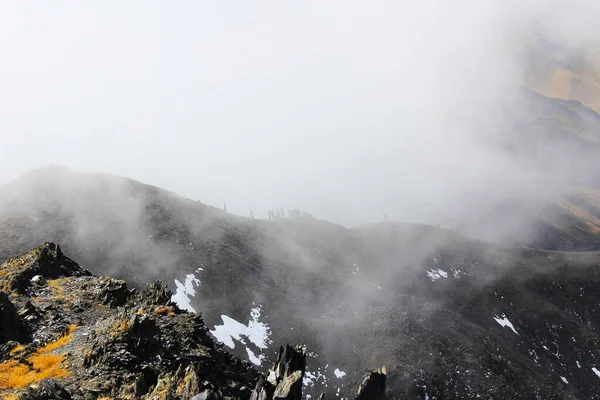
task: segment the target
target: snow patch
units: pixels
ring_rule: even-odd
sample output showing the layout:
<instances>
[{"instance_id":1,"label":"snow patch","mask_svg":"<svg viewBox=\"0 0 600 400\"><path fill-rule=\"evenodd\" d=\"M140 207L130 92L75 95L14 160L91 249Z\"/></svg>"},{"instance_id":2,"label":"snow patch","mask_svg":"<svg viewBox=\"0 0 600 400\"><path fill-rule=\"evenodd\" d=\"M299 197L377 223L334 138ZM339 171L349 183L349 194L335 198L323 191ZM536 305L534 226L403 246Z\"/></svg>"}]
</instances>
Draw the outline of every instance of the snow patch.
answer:
<instances>
[{"instance_id":1,"label":"snow patch","mask_svg":"<svg viewBox=\"0 0 600 400\"><path fill-rule=\"evenodd\" d=\"M592 371L599 377L600 377L600 371L594 367L592 367Z\"/></svg>"},{"instance_id":2,"label":"snow patch","mask_svg":"<svg viewBox=\"0 0 600 400\"><path fill-rule=\"evenodd\" d=\"M333 372L336 377L337 378L341 378L345 376L346 374L346 373L342 371L337 368Z\"/></svg>"},{"instance_id":3,"label":"snow patch","mask_svg":"<svg viewBox=\"0 0 600 400\"><path fill-rule=\"evenodd\" d=\"M493 319L499 324L504 327L509 327L514 333L518 335L518 333L515 329L513 325L503 313L501 317L494 316Z\"/></svg>"},{"instance_id":4,"label":"snow patch","mask_svg":"<svg viewBox=\"0 0 600 400\"><path fill-rule=\"evenodd\" d=\"M245 325L226 315L221 315L223 325L215 325L214 329L209 331L217 340L223 343L231 349L235 348L235 340L243 345L247 345L244 337L260 349L264 351L271 342L270 338L271 330L266 323L259 321L261 314L261 307L258 306L251 309L251 317L247 325ZM256 355L252 350L246 347L249 360L257 366L261 365L264 358L263 354Z\"/></svg>"},{"instance_id":5,"label":"snow patch","mask_svg":"<svg viewBox=\"0 0 600 400\"><path fill-rule=\"evenodd\" d=\"M261 366L262 362L263 358L264 360L264 355L261 354L257 356L247 347L246 348L246 349L248 356L249 361L258 366Z\"/></svg>"},{"instance_id":6,"label":"snow patch","mask_svg":"<svg viewBox=\"0 0 600 400\"><path fill-rule=\"evenodd\" d=\"M433 281L437 280L443 277L443 278L447 278L448 274L444 271L440 269L433 269L429 271L426 271L426 275Z\"/></svg>"},{"instance_id":7,"label":"snow patch","mask_svg":"<svg viewBox=\"0 0 600 400\"><path fill-rule=\"evenodd\" d=\"M580 368L581 368L581 366L579 362L580 361L576 361L577 367Z\"/></svg>"},{"instance_id":8,"label":"snow patch","mask_svg":"<svg viewBox=\"0 0 600 400\"><path fill-rule=\"evenodd\" d=\"M314 386L315 382L317 379L317 378L312 372L308 371L306 371L304 376L303 379L303 386Z\"/></svg>"},{"instance_id":9,"label":"snow patch","mask_svg":"<svg viewBox=\"0 0 600 400\"><path fill-rule=\"evenodd\" d=\"M204 391L200 393L194 396L193 396L191 400L206 400L208 396L208 395L207 391Z\"/></svg>"},{"instance_id":10,"label":"snow patch","mask_svg":"<svg viewBox=\"0 0 600 400\"><path fill-rule=\"evenodd\" d=\"M567 379L564 377L562 376L560 377L562 381L566 384L567 384L569 383Z\"/></svg>"},{"instance_id":11,"label":"snow patch","mask_svg":"<svg viewBox=\"0 0 600 400\"><path fill-rule=\"evenodd\" d=\"M235 348L234 340L242 341L242 336L247 337L251 342L261 349L266 349L270 342L269 337L271 332L268 325L259 321L261 311L260 307L256 307L251 310L251 318L247 326L225 315L220 315L224 325L216 325L210 333L230 348Z\"/></svg>"},{"instance_id":12,"label":"snow patch","mask_svg":"<svg viewBox=\"0 0 600 400\"><path fill-rule=\"evenodd\" d=\"M200 286L201 282L194 274L187 274L184 283L182 283L176 279L174 281L177 288L175 294L172 295L171 301L177 304L180 309L195 313L197 312L191 305L190 301L190 297L194 297L196 294L196 290L194 286Z\"/></svg>"},{"instance_id":13,"label":"snow patch","mask_svg":"<svg viewBox=\"0 0 600 400\"><path fill-rule=\"evenodd\" d=\"M382 290L382 287L379 286L373 283L373 287L374 286L379 289Z\"/></svg>"},{"instance_id":14,"label":"snow patch","mask_svg":"<svg viewBox=\"0 0 600 400\"><path fill-rule=\"evenodd\" d=\"M326 385L327 381L325 374L324 376L320 371L320 367L316 372L306 371L305 372L303 379L303 386L309 386L314 387L316 382L317 384L320 380L322 384Z\"/></svg>"}]
</instances>

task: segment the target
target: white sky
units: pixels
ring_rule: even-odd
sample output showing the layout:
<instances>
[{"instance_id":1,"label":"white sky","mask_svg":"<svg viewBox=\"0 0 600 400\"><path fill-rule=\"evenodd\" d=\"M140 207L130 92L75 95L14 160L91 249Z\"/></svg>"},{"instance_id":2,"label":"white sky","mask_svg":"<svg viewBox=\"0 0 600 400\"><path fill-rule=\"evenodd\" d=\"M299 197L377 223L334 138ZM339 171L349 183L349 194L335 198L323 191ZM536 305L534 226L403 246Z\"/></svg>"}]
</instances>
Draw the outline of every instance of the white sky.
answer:
<instances>
[{"instance_id":1,"label":"white sky","mask_svg":"<svg viewBox=\"0 0 600 400\"><path fill-rule=\"evenodd\" d=\"M176 1L5 1L0 4L0 183L8 182L28 170L49 164L62 164L78 170L116 173L169 189L220 207L226 200L229 210L246 215L251 208L257 216L265 215L269 207L299 208L346 225L380 219L383 212L396 219L425 220L428 213L466 190L490 182L497 184L514 180L514 167L497 155L481 150L475 136L498 121L497 105L520 83L511 63L512 40L531 17L546 13L581 29L583 15L592 20L588 1L581 1L570 15L560 8L572 2L444 0L412 2L384 1Z\"/></svg>"}]
</instances>

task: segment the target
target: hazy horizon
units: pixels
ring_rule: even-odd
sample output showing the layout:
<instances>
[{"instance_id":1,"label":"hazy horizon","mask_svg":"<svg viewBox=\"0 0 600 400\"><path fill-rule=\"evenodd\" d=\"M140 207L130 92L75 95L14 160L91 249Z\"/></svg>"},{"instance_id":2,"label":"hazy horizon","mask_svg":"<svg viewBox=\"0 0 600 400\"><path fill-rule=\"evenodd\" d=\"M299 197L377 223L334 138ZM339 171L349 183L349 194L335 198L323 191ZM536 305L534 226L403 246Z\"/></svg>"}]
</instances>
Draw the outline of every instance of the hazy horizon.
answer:
<instances>
[{"instance_id":1,"label":"hazy horizon","mask_svg":"<svg viewBox=\"0 0 600 400\"><path fill-rule=\"evenodd\" d=\"M429 0L418 4L339 2L227 4L219 3L103 2L38 4L31 2L11 2L0 5L0 47L6 59L0 67L2 158L0 185L9 182L27 171L53 163L80 171L109 173L129 177L217 207L226 202L230 213L265 217L269 208L299 209L347 226L383 219L383 214L394 220L434 223L436 212L470 192L494 190L503 193L554 190L542 184L545 168L531 169L487 145L485 138L501 133L506 127L501 108L519 92L523 72L514 58L523 41L542 32L576 47L594 41L594 27L599 8L593 1L514 1L485 4L472 0L449 4L438 0Z\"/></svg>"}]
</instances>

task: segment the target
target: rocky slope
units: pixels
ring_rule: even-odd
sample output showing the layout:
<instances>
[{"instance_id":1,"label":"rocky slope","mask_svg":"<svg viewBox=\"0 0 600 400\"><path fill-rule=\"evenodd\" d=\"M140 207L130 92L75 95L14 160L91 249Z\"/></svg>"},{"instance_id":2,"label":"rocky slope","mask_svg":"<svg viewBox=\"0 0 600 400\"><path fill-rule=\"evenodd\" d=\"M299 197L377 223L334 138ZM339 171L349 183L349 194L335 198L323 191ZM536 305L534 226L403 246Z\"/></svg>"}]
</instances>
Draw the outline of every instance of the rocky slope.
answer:
<instances>
[{"instance_id":1,"label":"rocky slope","mask_svg":"<svg viewBox=\"0 0 600 400\"><path fill-rule=\"evenodd\" d=\"M0 348L0 391L4 394L25 394L24 398L50 398L43 391L46 386L40 384L43 379L55 379L62 389L51 389L63 398L191 398L202 391L213 391L221 397L248 398L259 375L248 363L236 359L218 347L208 335L200 315L179 310L170 300L172 293L156 282L139 293L129 289L124 281L94 276L63 255L59 247L53 244L47 244L22 256L13 258L0 267L0 285L2 289L2 317L9 324L3 324L3 333Z\"/></svg>"},{"instance_id":2,"label":"rocky slope","mask_svg":"<svg viewBox=\"0 0 600 400\"><path fill-rule=\"evenodd\" d=\"M251 399L259 400L280 399L299 400L302 396L302 385L306 364L305 347L282 347L274 367L268 376L261 376L251 365L232 356L210 337L200 315L180 310L171 300L172 293L157 281L140 292L129 289L124 281L93 276L63 254L59 246L48 243L21 256L12 258L0 266L0 380L0 397L7 399L99 399L120 398L169 399ZM385 388L385 375L375 372L367 377L359 388L358 397L370 400L381 399Z\"/></svg>"},{"instance_id":3,"label":"rocky slope","mask_svg":"<svg viewBox=\"0 0 600 400\"><path fill-rule=\"evenodd\" d=\"M596 111L600 111L600 49L596 42L586 43L586 46L576 47L569 45L569 41L551 37L547 35L539 35L523 46L520 52L521 63L526 67L524 77L526 82L529 87L547 96L565 100L577 100Z\"/></svg>"},{"instance_id":4,"label":"rocky slope","mask_svg":"<svg viewBox=\"0 0 600 400\"><path fill-rule=\"evenodd\" d=\"M527 89L522 89L517 97L504 106L504 125L480 134L487 146L502 154L521 169L516 174L526 176L530 173L536 177L525 188L508 190L504 187L494 190L469 191L459 198L444 204L443 223L468 236L515 246L531 246L544 249L567 251L587 251L600 249L600 172L597 161L600 157L600 114L575 100L563 100L546 97Z\"/></svg>"},{"instance_id":5,"label":"rocky slope","mask_svg":"<svg viewBox=\"0 0 600 400\"><path fill-rule=\"evenodd\" d=\"M46 239L56 241L93 273L126 278L138 289L160 276L176 291L175 300L183 307L202 311L209 337L223 342L236 356L252 362L261 373L275 362L280 343L306 343L308 347L304 393L315 398L323 391L330 397L341 396L361 379L364 370L387 366L388 395L392 398L539 398L595 398L599 391L598 311L594 301L600 288L598 252L569 253L504 247L465 238L449 230L426 226L387 222L351 229L311 219L254 220L233 216L164 191L120 178L65 172L56 179L29 180L32 187L2 204L9 217L2 220L1 254L8 258Z\"/></svg>"}]
</instances>

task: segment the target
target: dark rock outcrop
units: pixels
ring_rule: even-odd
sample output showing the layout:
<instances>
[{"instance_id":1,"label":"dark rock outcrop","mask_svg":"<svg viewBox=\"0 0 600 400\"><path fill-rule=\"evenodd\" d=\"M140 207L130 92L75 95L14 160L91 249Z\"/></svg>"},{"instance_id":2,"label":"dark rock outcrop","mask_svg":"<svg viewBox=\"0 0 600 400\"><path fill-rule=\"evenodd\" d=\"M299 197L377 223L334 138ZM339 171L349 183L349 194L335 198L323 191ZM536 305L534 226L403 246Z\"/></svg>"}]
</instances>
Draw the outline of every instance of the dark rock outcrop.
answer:
<instances>
[{"instance_id":1,"label":"dark rock outcrop","mask_svg":"<svg viewBox=\"0 0 600 400\"><path fill-rule=\"evenodd\" d=\"M305 372L306 364L306 346L287 346L281 346L277 360L274 366L269 372L267 379L260 379L255 387L250 400L274 400L272 399L298 400L302 400L302 380Z\"/></svg>"},{"instance_id":2,"label":"dark rock outcrop","mask_svg":"<svg viewBox=\"0 0 600 400\"><path fill-rule=\"evenodd\" d=\"M0 395L9 394L28 400L54 399L58 400L110 398L209 400L231 399L248 400L302 400L302 379L306 366L306 346L281 346L277 361L268 376L263 376L248 363L232 356L210 338L201 315L180 310L170 302L171 291L157 281L138 294L127 289L124 281L92 276L62 255L57 245L47 244L0 266L0 285L10 285L35 271L46 278L14 286L10 294L0 292ZM373 375L372 383L362 389L360 400L381 400L380 391L385 391L385 382ZM20 345L16 342L25 338L26 327L32 332L26 344Z\"/></svg>"},{"instance_id":3,"label":"dark rock outcrop","mask_svg":"<svg viewBox=\"0 0 600 400\"><path fill-rule=\"evenodd\" d=\"M20 400L72 400L73 398L69 392L61 385L57 381L53 379L45 379L40 382L39 386L31 388L29 388L27 392L20 397Z\"/></svg>"},{"instance_id":4,"label":"dark rock outcrop","mask_svg":"<svg viewBox=\"0 0 600 400\"><path fill-rule=\"evenodd\" d=\"M3 344L9 341L14 341L21 342L27 340L28 338L27 332L14 304L10 300L9 296L5 292L0 292L0 344Z\"/></svg>"},{"instance_id":5,"label":"dark rock outcrop","mask_svg":"<svg viewBox=\"0 0 600 400\"><path fill-rule=\"evenodd\" d=\"M385 400L387 370L384 366L376 371L371 372L366 375L359 386L355 400Z\"/></svg>"},{"instance_id":6,"label":"dark rock outcrop","mask_svg":"<svg viewBox=\"0 0 600 400\"><path fill-rule=\"evenodd\" d=\"M44 245L23 256L11 258L7 262L9 265L4 269L5 273L1 289L5 291L15 291L21 294L25 293L26 289L30 287L36 276L47 279L56 279L61 277L80 276L89 276L91 273L82 269L79 265L62 253L60 246L53 243L45 243Z\"/></svg>"}]
</instances>

